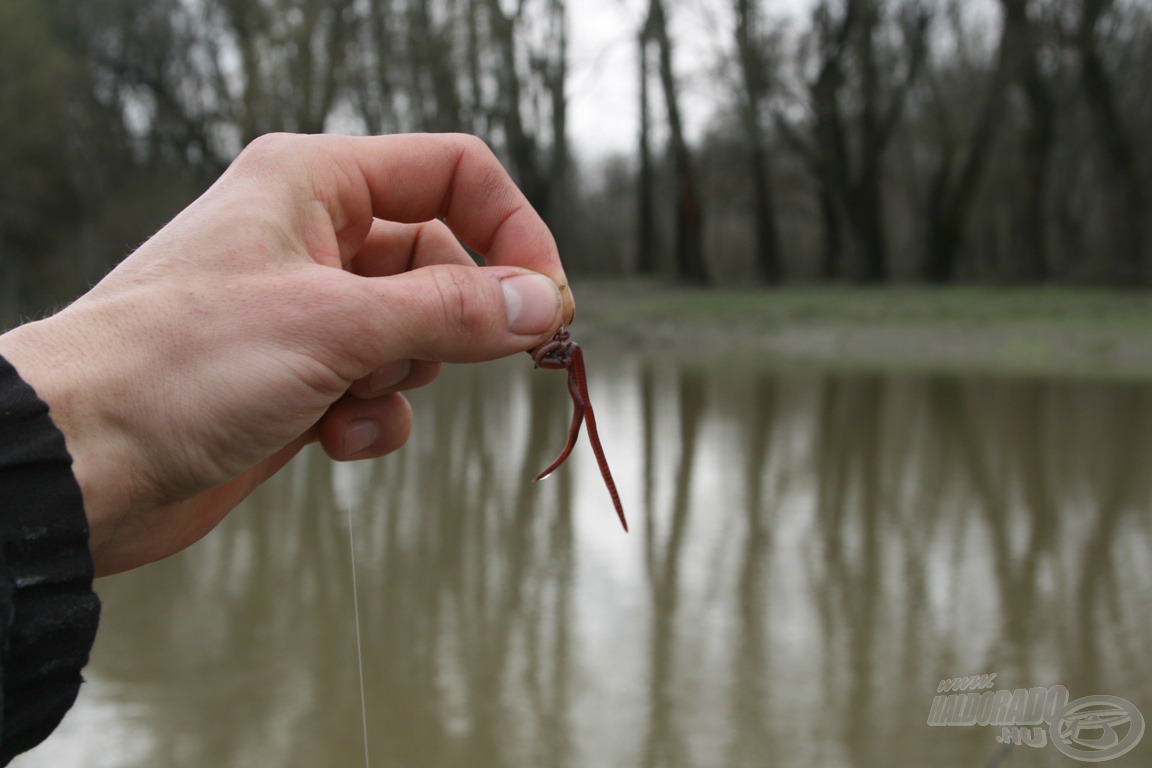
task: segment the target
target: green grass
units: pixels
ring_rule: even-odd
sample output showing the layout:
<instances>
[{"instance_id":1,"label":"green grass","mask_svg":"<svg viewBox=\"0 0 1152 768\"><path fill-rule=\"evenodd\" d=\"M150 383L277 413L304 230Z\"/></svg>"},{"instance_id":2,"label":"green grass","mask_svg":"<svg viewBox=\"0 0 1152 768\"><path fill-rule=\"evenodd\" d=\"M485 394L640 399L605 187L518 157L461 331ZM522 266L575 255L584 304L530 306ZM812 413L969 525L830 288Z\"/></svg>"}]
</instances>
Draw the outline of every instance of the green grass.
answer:
<instances>
[{"instance_id":1,"label":"green grass","mask_svg":"<svg viewBox=\"0 0 1152 768\"><path fill-rule=\"evenodd\" d=\"M805 364L842 369L882 371L922 371L1152 380L1152 292L1089 288L887 287L881 288L807 287L767 290L696 290L650 282L630 281L573 283L578 303L577 338L593 339L603 348L615 346L633 356L675 357L681 361L740 358L751 364Z\"/></svg>"},{"instance_id":2,"label":"green grass","mask_svg":"<svg viewBox=\"0 0 1152 768\"><path fill-rule=\"evenodd\" d=\"M637 321L743 323L763 330L800 324L975 326L988 327L1025 324L1101 326L1152 330L1152 293L1079 288L993 288L979 287L939 288L907 287L888 288L806 287L755 291L695 290L632 282L621 285L591 284L585 288L575 285L583 317L586 297L590 299L589 318L608 323Z\"/></svg>"}]
</instances>

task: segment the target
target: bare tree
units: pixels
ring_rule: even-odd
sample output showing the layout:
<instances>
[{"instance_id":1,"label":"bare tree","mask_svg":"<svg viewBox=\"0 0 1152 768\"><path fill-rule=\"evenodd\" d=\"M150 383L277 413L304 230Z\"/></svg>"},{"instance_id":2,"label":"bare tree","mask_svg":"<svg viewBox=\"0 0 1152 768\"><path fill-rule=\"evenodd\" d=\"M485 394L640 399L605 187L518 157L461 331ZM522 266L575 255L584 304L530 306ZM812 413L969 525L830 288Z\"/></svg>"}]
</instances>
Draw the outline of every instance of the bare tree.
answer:
<instances>
[{"instance_id":1,"label":"bare tree","mask_svg":"<svg viewBox=\"0 0 1152 768\"><path fill-rule=\"evenodd\" d=\"M814 76L805 83L806 107L810 115L807 137L800 134L785 116L777 112L777 123L789 144L805 158L819 184L826 239L822 273L830 280L844 275L846 256L852 255L857 279L867 283L881 282L889 277L888 251L885 233L884 198L885 156L902 117L909 92L919 76L927 51L931 16L926 8L914 0L901 4L896 15L901 41L899 58L904 64L896 75L887 70L878 49L885 13L891 4L886 0L822 0L814 11L810 44L816 60Z\"/></svg>"},{"instance_id":2,"label":"bare tree","mask_svg":"<svg viewBox=\"0 0 1152 768\"><path fill-rule=\"evenodd\" d=\"M1011 51L1014 55L1017 81L1028 105L1028 122L1021 149L1024 183L1022 206L1016 215L1016 266L1009 276L1018 281L1033 282L1044 281L1052 275L1046 232L1046 207L1051 174L1051 157L1055 142L1055 102L1041 65L1043 36L1035 17L1038 4L1031 0L1000 0L1004 11L1004 27L1012 37Z\"/></svg>"},{"instance_id":3,"label":"bare tree","mask_svg":"<svg viewBox=\"0 0 1152 768\"><path fill-rule=\"evenodd\" d=\"M565 3L555 0L547 0L540 11L545 27L551 25L557 45L533 48L519 34L527 23L528 5L521 2L512 13L505 12L499 0L486 0L490 32L495 55L494 74L499 84L499 99L491 111L498 121L503 135L505 153L519 184L529 200L545 219L551 222L561 215L554 207L556 196L562 193L557 185L567 183L568 150L566 129L567 27ZM549 114L533 126L526 113L540 115ZM545 110L528 110L529 105L538 105L543 100L549 105Z\"/></svg>"},{"instance_id":4,"label":"bare tree","mask_svg":"<svg viewBox=\"0 0 1152 768\"><path fill-rule=\"evenodd\" d=\"M708 283L710 278L703 252L703 213L692 156L685 137L677 87L673 66L673 49L663 0L650 0L642 35L644 45L655 44L658 53L659 71L668 123L670 147L676 179L677 207L677 234L675 256L677 277L684 282L701 285Z\"/></svg>"},{"instance_id":5,"label":"bare tree","mask_svg":"<svg viewBox=\"0 0 1152 768\"><path fill-rule=\"evenodd\" d=\"M453 56L454 36L462 15L458 0L443 2L439 20L434 13L431 0L408 0L408 54L407 59L412 85L413 105L418 115L418 123L421 129L439 132L462 130L462 101L460 96L459 65Z\"/></svg>"},{"instance_id":6,"label":"bare tree","mask_svg":"<svg viewBox=\"0 0 1152 768\"><path fill-rule=\"evenodd\" d=\"M497 72L501 95L499 112L505 137L507 153L521 187L529 200L538 211L545 213L548 207L548 187L539 157L540 151L534 136L530 134L525 124L523 109L524 98L517 54L516 30L525 8L521 3L514 14L509 14L504 11L499 0L487 0L491 30L500 61Z\"/></svg>"},{"instance_id":7,"label":"bare tree","mask_svg":"<svg viewBox=\"0 0 1152 768\"><path fill-rule=\"evenodd\" d=\"M572 159L568 138L568 30L569 26L566 0L549 0L547 20L550 39L555 40L555 50L552 56L541 58L540 65L551 119L550 132L552 145L548 169L548 181L551 209L547 212L549 223L560 246L564 247L571 239L569 232L572 188L570 169Z\"/></svg>"},{"instance_id":8,"label":"bare tree","mask_svg":"<svg viewBox=\"0 0 1152 768\"><path fill-rule=\"evenodd\" d=\"M765 60L764 51L765 42L759 29L759 9L757 0L735 0L736 20L735 32L737 56L744 88L741 111L750 157L750 173L753 184L752 214L757 234L756 260L757 272L762 281L769 284L780 283L784 277L780 238L774 198L773 173L762 117L769 90L769 63Z\"/></svg>"},{"instance_id":9,"label":"bare tree","mask_svg":"<svg viewBox=\"0 0 1152 768\"><path fill-rule=\"evenodd\" d=\"M1105 163L1104 191L1112 238L1113 277L1119 284L1145 284L1148 280L1145 252L1147 197L1140 170L1140 162L1133 138L1118 104L1115 85L1106 65L1101 47L1100 28L1102 21L1114 8L1114 0L1082 0L1081 14L1074 41L1080 59L1082 88L1097 131Z\"/></svg>"},{"instance_id":10,"label":"bare tree","mask_svg":"<svg viewBox=\"0 0 1152 768\"><path fill-rule=\"evenodd\" d=\"M1011 60L1014 55L1013 30L1006 25L1002 26L998 46L998 62L983 88L984 100L968 128L964 115L953 114L963 110L964 104L953 104L958 79L971 78L975 68L963 53L964 24L961 0L955 0L948 5L948 16L960 51L946 74L934 69L927 78L936 104L934 122L938 130L933 143L938 160L930 176L926 199L925 222L926 236L923 278L931 283L947 283L955 279L959 269L959 256L965 232L970 221L992 151L995 137L1001 125L1007 92L1011 82ZM943 81L944 74L953 75L948 84Z\"/></svg>"},{"instance_id":11,"label":"bare tree","mask_svg":"<svg viewBox=\"0 0 1152 768\"><path fill-rule=\"evenodd\" d=\"M204 0L208 11L217 11L223 23L224 30L206 29L204 35L226 34L239 57L241 66L238 90L228 77L214 79L216 101L230 105L243 144L269 131L284 130L312 133L323 131L338 99L340 89L345 81L346 54L351 46L354 30L351 0Z\"/></svg>"},{"instance_id":12,"label":"bare tree","mask_svg":"<svg viewBox=\"0 0 1152 768\"><path fill-rule=\"evenodd\" d=\"M245 143L268 131L468 131L486 138L564 245L636 240L635 269L653 275L663 264L661 223L668 217L671 272L684 282L707 283L712 271L703 221L713 215L712 242L750 249L748 276L770 284L814 269L825 279L881 282L915 269L928 282L962 279L1026 282L1104 278L1126 286L1152 281L1152 243L1149 231L1152 113L1142 87L1152 76L1152 9L1137 0L995 0L996 14L977 13L963 0L814 0L812 14L770 29L763 0L730 0L732 54L715 60L734 74L734 101L719 101L701 147L690 146L673 52L690 40L671 25L672 0L647 0L638 39L639 113L638 164L616 157L599 168L600 179L577 174L569 140L569 3L565 0L43 0L10 0L2 9L12 78L1 81L0 194L0 266L11 285L85 284L213 181ZM58 201L82 199L73 228L50 237L42 222L57 220ZM630 260L615 245L580 269L616 266ZM51 54L24 73L15 52L39 48ZM83 279L61 274L64 257L83 260ZM722 175L741 188L707 186ZM67 143L59 158L44 148ZM703 157L716 173L700 174Z\"/></svg>"},{"instance_id":13,"label":"bare tree","mask_svg":"<svg viewBox=\"0 0 1152 768\"><path fill-rule=\"evenodd\" d=\"M653 193L654 175L651 142L651 125L649 83L649 58L648 31L646 25L638 37L639 91L639 123L638 146L639 164L637 184L638 188L637 221L637 245L636 268L641 275L654 275L657 271L657 251L654 197Z\"/></svg>"}]
</instances>

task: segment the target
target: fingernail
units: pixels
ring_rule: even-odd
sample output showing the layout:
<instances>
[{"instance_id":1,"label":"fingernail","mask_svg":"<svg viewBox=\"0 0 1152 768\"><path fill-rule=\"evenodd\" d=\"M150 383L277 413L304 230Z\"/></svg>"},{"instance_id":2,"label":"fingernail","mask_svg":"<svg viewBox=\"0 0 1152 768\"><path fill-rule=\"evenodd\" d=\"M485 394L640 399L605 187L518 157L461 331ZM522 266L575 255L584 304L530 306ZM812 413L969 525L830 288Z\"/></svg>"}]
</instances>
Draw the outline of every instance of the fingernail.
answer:
<instances>
[{"instance_id":1,"label":"fingernail","mask_svg":"<svg viewBox=\"0 0 1152 768\"><path fill-rule=\"evenodd\" d=\"M380 435L380 430L375 421L367 419L354 420L347 426L344 439L344 453L348 456L354 455L366 449L376 442Z\"/></svg>"},{"instance_id":2,"label":"fingernail","mask_svg":"<svg viewBox=\"0 0 1152 768\"><path fill-rule=\"evenodd\" d=\"M412 360L398 360L383 364L371 374L369 381L369 387L372 392L379 392L398 384L408 377L412 368Z\"/></svg>"},{"instance_id":3,"label":"fingernail","mask_svg":"<svg viewBox=\"0 0 1152 768\"><path fill-rule=\"evenodd\" d=\"M559 292L554 282L549 278L542 275L522 275L501 280L505 303L508 328L510 332L521 335L537 335L551 329L556 323L556 317L560 304Z\"/></svg>"}]
</instances>

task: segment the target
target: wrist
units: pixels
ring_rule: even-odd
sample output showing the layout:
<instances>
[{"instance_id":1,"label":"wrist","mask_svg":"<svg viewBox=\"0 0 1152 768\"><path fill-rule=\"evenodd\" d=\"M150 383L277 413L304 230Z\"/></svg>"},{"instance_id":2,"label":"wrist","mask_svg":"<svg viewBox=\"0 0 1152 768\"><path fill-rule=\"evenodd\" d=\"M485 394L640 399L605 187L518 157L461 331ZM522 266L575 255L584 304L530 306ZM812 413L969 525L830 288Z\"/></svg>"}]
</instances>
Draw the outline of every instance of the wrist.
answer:
<instances>
[{"instance_id":1,"label":"wrist","mask_svg":"<svg viewBox=\"0 0 1152 768\"><path fill-rule=\"evenodd\" d=\"M118 517L140 503L139 463L132 459L137 452L123 419L112 409L128 389L120 371L131 370L107 339L99 339L85 332L83 318L84 310L67 310L59 315L21 326L0 336L0 355L9 361L20 376L48 406L50 419L63 435L72 461L72 470L80 488L89 525L89 546L94 556L105 542Z\"/></svg>"}]
</instances>

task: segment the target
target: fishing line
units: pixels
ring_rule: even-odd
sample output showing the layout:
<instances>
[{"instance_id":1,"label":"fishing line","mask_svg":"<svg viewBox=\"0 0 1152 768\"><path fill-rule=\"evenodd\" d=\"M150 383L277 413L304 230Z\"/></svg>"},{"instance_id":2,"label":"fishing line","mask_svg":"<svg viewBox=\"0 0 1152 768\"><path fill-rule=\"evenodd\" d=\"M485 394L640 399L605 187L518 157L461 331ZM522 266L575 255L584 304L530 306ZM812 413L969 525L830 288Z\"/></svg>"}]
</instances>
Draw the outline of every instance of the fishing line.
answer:
<instances>
[{"instance_id":1,"label":"fishing line","mask_svg":"<svg viewBox=\"0 0 1152 768\"><path fill-rule=\"evenodd\" d=\"M358 600L354 528L351 503L347 507L349 527L349 540L350 546L356 642L362 715L365 761L366 768L370 768L367 715L365 692L365 682L362 652L361 627Z\"/></svg>"}]
</instances>

